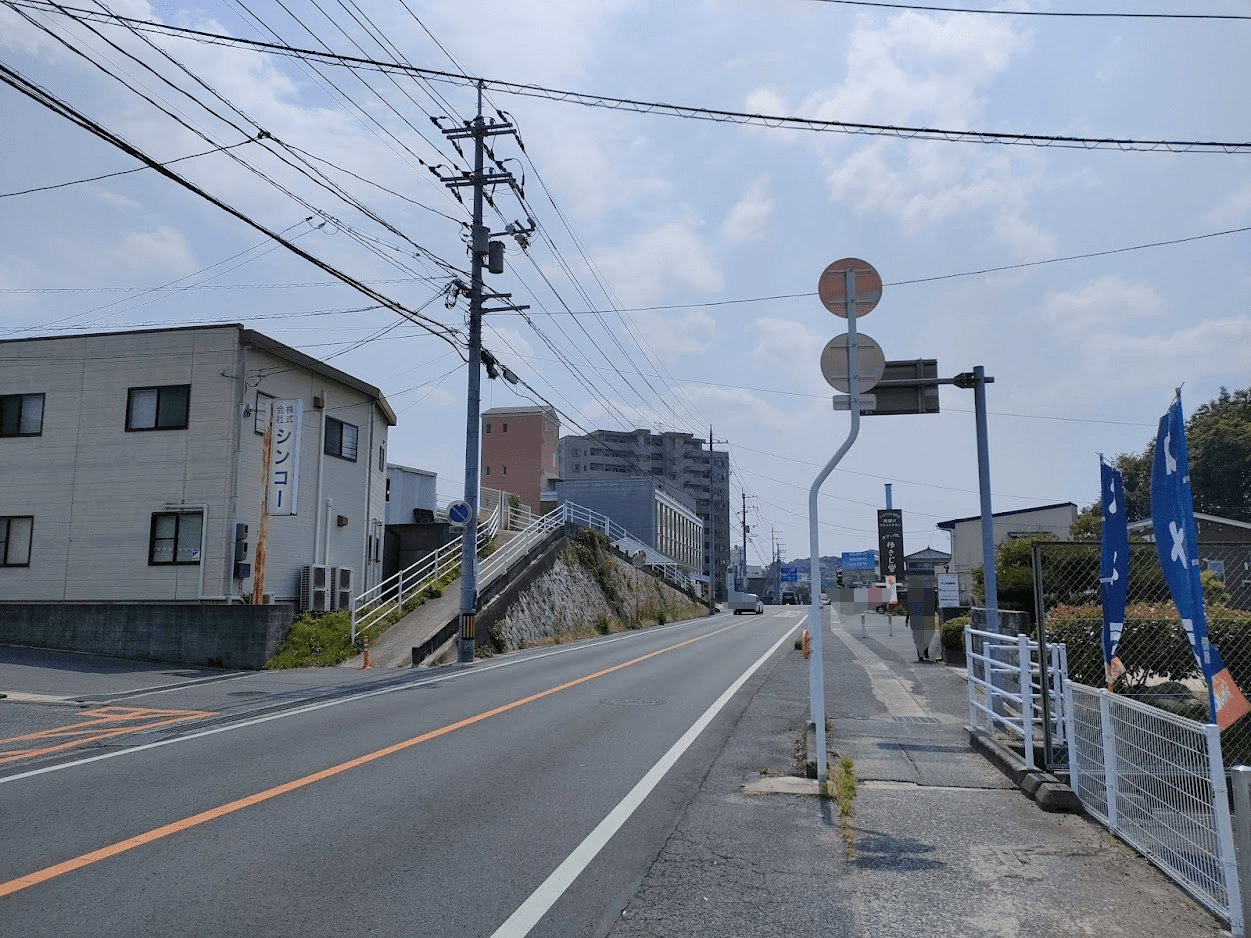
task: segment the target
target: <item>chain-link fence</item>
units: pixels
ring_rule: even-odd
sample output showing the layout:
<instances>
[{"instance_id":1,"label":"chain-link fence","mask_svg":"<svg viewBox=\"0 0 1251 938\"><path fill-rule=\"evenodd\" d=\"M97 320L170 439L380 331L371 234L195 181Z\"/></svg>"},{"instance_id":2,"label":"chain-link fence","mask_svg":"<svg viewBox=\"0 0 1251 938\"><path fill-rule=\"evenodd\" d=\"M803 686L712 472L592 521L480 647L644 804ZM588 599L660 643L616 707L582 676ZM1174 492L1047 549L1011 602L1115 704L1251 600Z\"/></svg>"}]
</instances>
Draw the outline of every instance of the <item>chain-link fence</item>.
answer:
<instances>
[{"instance_id":1,"label":"chain-link fence","mask_svg":"<svg viewBox=\"0 0 1251 938\"><path fill-rule=\"evenodd\" d=\"M1209 720L1207 689L1163 577L1154 543L1136 542L1130 545L1126 610L1117 655L1126 671L1113 684L1113 692L1203 723ZM1098 542L1038 542L1034 545L1034 614L1043 616L1047 641L1066 644L1069 680L1101 688L1106 682L1101 642L1103 618L1099 593L1100 549ZM1251 697L1251 544L1199 544L1208 635L1240 688ZM1225 765L1251 762L1251 718L1244 718L1221 735Z\"/></svg>"}]
</instances>

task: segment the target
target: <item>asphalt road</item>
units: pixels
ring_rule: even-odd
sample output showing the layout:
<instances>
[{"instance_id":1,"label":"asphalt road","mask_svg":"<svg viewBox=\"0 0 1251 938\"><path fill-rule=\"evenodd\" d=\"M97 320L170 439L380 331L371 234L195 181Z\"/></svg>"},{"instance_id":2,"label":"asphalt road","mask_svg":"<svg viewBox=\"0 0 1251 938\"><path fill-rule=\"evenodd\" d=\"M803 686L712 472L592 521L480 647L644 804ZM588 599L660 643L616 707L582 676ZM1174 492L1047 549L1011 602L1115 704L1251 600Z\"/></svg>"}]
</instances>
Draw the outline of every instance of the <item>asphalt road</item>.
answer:
<instances>
[{"instance_id":1,"label":"asphalt road","mask_svg":"<svg viewBox=\"0 0 1251 938\"><path fill-rule=\"evenodd\" d=\"M771 609L765 616L724 616L434 671L242 676L198 681L195 676L145 675L140 694L97 688L97 702L120 709L118 718L151 719L150 727L32 758L0 770L0 929L3 936L286 935L401 935L564 936L605 934L634 895L769 669L788 651L801 618L794 609ZM37 710L43 723L85 719L65 702ZM195 713L191 718L152 717L157 712Z\"/></svg>"}]
</instances>

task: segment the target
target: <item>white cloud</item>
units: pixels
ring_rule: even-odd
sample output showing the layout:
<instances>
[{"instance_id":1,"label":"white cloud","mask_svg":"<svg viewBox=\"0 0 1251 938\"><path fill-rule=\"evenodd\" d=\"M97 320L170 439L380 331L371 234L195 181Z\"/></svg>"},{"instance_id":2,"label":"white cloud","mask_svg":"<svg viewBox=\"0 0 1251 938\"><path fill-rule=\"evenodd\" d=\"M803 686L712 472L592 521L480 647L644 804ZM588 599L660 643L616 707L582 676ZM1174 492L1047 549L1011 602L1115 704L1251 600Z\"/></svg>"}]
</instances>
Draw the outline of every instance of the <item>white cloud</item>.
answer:
<instances>
[{"instance_id":1,"label":"white cloud","mask_svg":"<svg viewBox=\"0 0 1251 938\"><path fill-rule=\"evenodd\" d=\"M1147 284L1132 282L1118 276L1104 276L1076 290L1056 293L1046 297L1041 307L1042 314L1062 333L1089 335L1096 330L1111 330L1120 325L1127 332L1141 320L1153 318L1166 311L1167 303Z\"/></svg>"},{"instance_id":2,"label":"white cloud","mask_svg":"<svg viewBox=\"0 0 1251 938\"><path fill-rule=\"evenodd\" d=\"M1251 180L1247 180L1224 197L1204 214L1204 220L1207 225L1220 227L1244 225L1251 216Z\"/></svg>"},{"instance_id":3,"label":"white cloud","mask_svg":"<svg viewBox=\"0 0 1251 938\"><path fill-rule=\"evenodd\" d=\"M627 306L641 306L721 290L723 277L713 252L701 238L690 221L679 219L636 234L617 247L597 251L597 264Z\"/></svg>"},{"instance_id":4,"label":"white cloud","mask_svg":"<svg viewBox=\"0 0 1251 938\"><path fill-rule=\"evenodd\" d=\"M823 349L829 337L797 321L775 317L759 317L752 323L753 337L752 356L758 360L774 362L787 361L803 350Z\"/></svg>"},{"instance_id":5,"label":"white cloud","mask_svg":"<svg viewBox=\"0 0 1251 938\"><path fill-rule=\"evenodd\" d=\"M148 231L131 232L121 237L103 259L111 266L135 268L139 269L154 268L165 274L185 275L195 269L192 253L185 237L178 231L164 225Z\"/></svg>"},{"instance_id":6,"label":"white cloud","mask_svg":"<svg viewBox=\"0 0 1251 938\"><path fill-rule=\"evenodd\" d=\"M774 208L774 202L770 193L770 179L766 174L754 180L728 214L721 228L722 237L731 242L740 242L764 239L768 221Z\"/></svg>"},{"instance_id":7,"label":"white cloud","mask_svg":"<svg viewBox=\"0 0 1251 938\"><path fill-rule=\"evenodd\" d=\"M1014 55L1026 48L1026 38L1007 23L991 17L934 16L908 11L871 27L864 19L852 35L847 60L847 79L834 89L814 93L800 106L800 112L831 120L901 124L921 118L925 121L959 128L982 111L981 85L1008 67Z\"/></svg>"}]
</instances>

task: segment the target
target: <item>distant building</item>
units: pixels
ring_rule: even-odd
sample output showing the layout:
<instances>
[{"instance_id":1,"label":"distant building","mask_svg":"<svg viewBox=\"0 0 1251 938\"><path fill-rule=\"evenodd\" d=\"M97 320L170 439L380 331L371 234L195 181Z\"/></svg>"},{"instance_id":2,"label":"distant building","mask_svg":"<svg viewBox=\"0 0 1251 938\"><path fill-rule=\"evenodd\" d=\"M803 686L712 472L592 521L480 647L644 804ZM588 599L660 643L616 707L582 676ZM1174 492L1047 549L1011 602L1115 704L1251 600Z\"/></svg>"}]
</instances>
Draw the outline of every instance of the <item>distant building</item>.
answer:
<instances>
[{"instance_id":1,"label":"distant building","mask_svg":"<svg viewBox=\"0 0 1251 938\"><path fill-rule=\"evenodd\" d=\"M702 574L703 544L704 539L702 522L695 513L692 499L670 489L663 481L647 477L634 476L617 479L564 480L557 482L555 488L558 504L568 501L608 517L644 545L653 548L697 575Z\"/></svg>"},{"instance_id":2,"label":"distant building","mask_svg":"<svg viewBox=\"0 0 1251 938\"><path fill-rule=\"evenodd\" d=\"M619 478L646 476L665 480L693 500L696 513L704 525L704 554L701 571L707 573L711 563L711 577L720 598L724 598L726 575L730 568L729 453L703 450L704 441L688 433L674 432L653 433L645 428L624 432L599 430L585 436L568 436L561 439L559 449L559 477L564 480Z\"/></svg>"},{"instance_id":3,"label":"distant building","mask_svg":"<svg viewBox=\"0 0 1251 938\"><path fill-rule=\"evenodd\" d=\"M1007 539L1046 533L1063 540L1068 538L1072 524L1076 521L1078 512L1075 503L1065 502L1031 508L993 513L992 518L994 546L998 545ZM959 596L961 605L970 606L973 602L973 588L972 571L982 565L981 517L977 515L938 523L936 527L951 534L951 557L947 572L956 574L959 578Z\"/></svg>"},{"instance_id":4,"label":"distant building","mask_svg":"<svg viewBox=\"0 0 1251 938\"><path fill-rule=\"evenodd\" d=\"M905 556L905 579L908 575L916 574L931 576L937 573L945 572L952 559L952 554L928 547Z\"/></svg>"},{"instance_id":5,"label":"distant building","mask_svg":"<svg viewBox=\"0 0 1251 938\"><path fill-rule=\"evenodd\" d=\"M264 592L277 601L299 602L305 567L322 565L326 609L379 580L385 507L387 433L397 418L378 388L238 324L0 341L0 602L236 603L262 599L253 594L263 498L268 490ZM263 477L265 431L272 425L269 478Z\"/></svg>"},{"instance_id":6,"label":"distant building","mask_svg":"<svg viewBox=\"0 0 1251 938\"><path fill-rule=\"evenodd\" d=\"M437 473L391 463L386 466L386 504L385 523L389 525L433 522L437 503Z\"/></svg>"},{"instance_id":7,"label":"distant building","mask_svg":"<svg viewBox=\"0 0 1251 938\"><path fill-rule=\"evenodd\" d=\"M552 406L494 407L481 414L481 486L517 494L535 514L542 511L542 493L551 490L558 476L559 418Z\"/></svg>"},{"instance_id":8,"label":"distant building","mask_svg":"<svg viewBox=\"0 0 1251 938\"><path fill-rule=\"evenodd\" d=\"M1195 512L1196 540L1201 568L1214 574L1227 589L1230 607L1241 609L1251 609L1251 523ZM1152 518L1128 524L1131 536L1138 535L1149 541L1154 541Z\"/></svg>"}]
</instances>

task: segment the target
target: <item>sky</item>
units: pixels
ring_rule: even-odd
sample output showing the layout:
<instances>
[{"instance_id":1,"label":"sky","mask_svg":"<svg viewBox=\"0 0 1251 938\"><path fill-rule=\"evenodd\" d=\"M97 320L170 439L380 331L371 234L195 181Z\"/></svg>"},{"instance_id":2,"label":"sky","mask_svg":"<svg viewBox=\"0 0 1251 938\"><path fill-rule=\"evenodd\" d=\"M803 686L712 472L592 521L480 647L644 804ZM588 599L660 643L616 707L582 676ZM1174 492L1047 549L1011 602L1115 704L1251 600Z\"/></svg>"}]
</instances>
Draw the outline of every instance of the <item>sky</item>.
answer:
<instances>
[{"instance_id":1,"label":"sky","mask_svg":"<svg viewBox=\"0 0 1251 938\"><path fill-rule=\"evenodd\" d=\"M1179 385L1187 415L1220 391L1251 386L1251 10L1232 0L975 4L1018 13L1131 12L1244 15L1224 20L958 13L807 0L479 0L318 0L187 3L120 0L106 9L123 17L257 42L485 79L486 115L519 131L491 138L496 159L524 185L524 197L498 186L486 219L493 233L530 218L538 225L525 250L507 235L506 270L486 284L529 310L488 314L482 342L522 383L483 379L482 407L553 403L565 434L644 427L709 435L730 455L734 526L747 493L750 562L809 556L808 489L850 432L818 367L822 347L847 329L815 296L821 270L840 257L868 260L885 282L881 303L858 323L891 360L935 358L942 378L985 366L993 510L1098 498L1098 455L1143 451ZM442 496L464 493L467 301L445 304L453 277L467 278L467 209L438 178L468 166L440 131L475 115L476 90L462 78L429 78L67 16L35 0L0 0L0 65L254 222L429 321L422 327L332 277L250 225L5 83L0 96L0 339L237 321L380 387L399 416L389 440L389 460L437 472ZM979 513L973 392L944 386L939 414L868 417L819 497L820 553L873 549L887 482L904 516L906 551L950 546L937 522ZM699 109L868 125L1016 136L1243 143L1239 151L1003 145L991 137L816 132L801 126L692 119ZM589 106L604 97L683 107L685 112ZM516 84L587 95L516 93Z\"/></svg>"}]
</instances>

